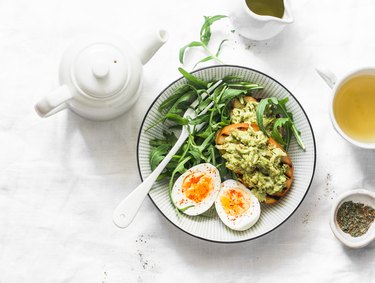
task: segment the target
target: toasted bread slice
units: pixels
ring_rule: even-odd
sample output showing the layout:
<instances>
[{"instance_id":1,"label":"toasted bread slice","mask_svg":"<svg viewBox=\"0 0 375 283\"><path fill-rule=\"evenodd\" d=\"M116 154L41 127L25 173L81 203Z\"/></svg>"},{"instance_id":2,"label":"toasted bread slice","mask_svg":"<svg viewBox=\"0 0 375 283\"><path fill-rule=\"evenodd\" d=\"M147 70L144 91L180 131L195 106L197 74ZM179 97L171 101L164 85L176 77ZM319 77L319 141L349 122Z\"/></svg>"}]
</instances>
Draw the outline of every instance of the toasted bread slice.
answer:
<instances>
[{"instance_id":1,"label":"toasted bread slice","mask_svg":"<svg viewBox=\"0 0 375 283\"><path fill-rule=\"evenodd\" d=\"M284 164L288 164L289 168L285 175L288 177L285 188L280 192L276 193L272 195L267 195L266 200L263 202L266 204L273 204L278 202L281 197L285 196L291 187L293 181L294 175L294 168L290 157L287 155L280 160ZM256 132L260 130L258 125L256 124L238 123L240 124L232 124L225 127L218 131L216 135L216 144L221 145L225 143L225 138L229 136L232 131L236 130L247 131L250 125ZM268 144L271 144L282 150L286 153L285 149L277 142L271 137L268 140ZM242 183L251 190L251 185L243 181L242 175L238 172L234 171L241 183Z\"/></svg>"},{"instance_id":2,"label":"toasted bread slice","mask_svg":"<svg viewBox=\"0 0 375 283\"><path fill-rule=\"evenodd\" d=\"M225 138L229 136L230 135L232 131L237 129L243 131L247 131L248 127L249 129L249 124L247 123L240 123L238 124L231 124L223 128L216 133L216 137L215 141L217 145L221 145L224 144L225 140Z\"/></svg>"}]
</instances>

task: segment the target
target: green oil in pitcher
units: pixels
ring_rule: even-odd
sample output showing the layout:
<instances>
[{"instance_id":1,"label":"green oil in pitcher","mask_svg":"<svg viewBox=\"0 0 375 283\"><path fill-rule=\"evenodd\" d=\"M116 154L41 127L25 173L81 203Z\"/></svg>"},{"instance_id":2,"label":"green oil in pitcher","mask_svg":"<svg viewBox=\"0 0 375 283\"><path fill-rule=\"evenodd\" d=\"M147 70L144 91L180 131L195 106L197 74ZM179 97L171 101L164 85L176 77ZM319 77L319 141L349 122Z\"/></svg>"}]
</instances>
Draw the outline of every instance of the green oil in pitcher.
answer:
<instances>
[{"instance_id":1,"label":"green oil in pitcher","mask_svg":"<svg viewBox=\"0 0 375 283\"><path fill-rule=\"evenodd\" d=\"M285 9L283 0L246 0L246 3L249 9L256 14L260 15L277 17L278 18L282 18L284 14L284 9Z\"/></svg>"}]
</instances>

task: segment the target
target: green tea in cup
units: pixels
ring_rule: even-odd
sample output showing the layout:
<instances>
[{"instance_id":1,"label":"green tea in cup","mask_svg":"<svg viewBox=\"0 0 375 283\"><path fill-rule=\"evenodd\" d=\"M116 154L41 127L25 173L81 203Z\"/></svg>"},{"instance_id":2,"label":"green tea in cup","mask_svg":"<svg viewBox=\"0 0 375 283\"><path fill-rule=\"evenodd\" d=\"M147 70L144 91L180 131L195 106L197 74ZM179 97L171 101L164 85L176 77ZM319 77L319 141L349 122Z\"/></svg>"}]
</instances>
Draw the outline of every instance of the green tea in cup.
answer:
<instances>
[{"instance_id":1,"label":"green tea in cup","mask_svg":"<svg viewBox=\"0 0 375 283\"><path fill-rule=\"evenodd\" d=\"M333 112L335 120L342 131L351 138L360 142L369 143L375 142L375 74L357 74L344 80L337 88L333 103Z\"/></svg>"}]
</instances>

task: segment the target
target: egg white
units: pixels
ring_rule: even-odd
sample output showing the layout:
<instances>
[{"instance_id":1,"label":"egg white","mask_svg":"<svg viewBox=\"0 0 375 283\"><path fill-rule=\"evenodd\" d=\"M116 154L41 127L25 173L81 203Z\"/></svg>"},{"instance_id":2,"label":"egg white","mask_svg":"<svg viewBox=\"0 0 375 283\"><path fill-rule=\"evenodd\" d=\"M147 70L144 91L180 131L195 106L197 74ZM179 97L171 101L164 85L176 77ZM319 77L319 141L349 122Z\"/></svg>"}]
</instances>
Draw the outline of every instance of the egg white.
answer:
<instances>
[{"instance_id":1,"label":"egg white","mask_svg":"<svg viewBox=\"0 0 375 283\"><path fill-rule=\"evenodd\" d=\"M231 229L239 231L243 231L248 229L254 225L258 220L260 216L261 211L259 202L257 198L251 193L249 189L245 187L242 183L234 180L227 180L221 184L220 192L215 202L215 207L221 221L227 226ZM249 209L242 214L238 216L232 216L227 214L220 201L221 195L231 188L234 188L242 191L246 197L246 199L250 200L251 202Z\"/></svg>"},{"instance_id":2,"label":"egg white","mask_svg":"<svg viewBox=\"0 0 375 283\"><path fill-rule=\"evenodd\" d=\"M186 214L192 216L198 215L203 213L209 209L212 206L216 199L220 190L221 180L219 172L216 167L208 163L203 163L193 167L188 170L177 179L172 189L171 196L172 200L176 207ZM213 188L206 198L199 202L195 202L186 197L182 190L182 185L184 180L187 175L202 172L206 174L211 177L213 184Z\"/></svg>"}]
</instances>

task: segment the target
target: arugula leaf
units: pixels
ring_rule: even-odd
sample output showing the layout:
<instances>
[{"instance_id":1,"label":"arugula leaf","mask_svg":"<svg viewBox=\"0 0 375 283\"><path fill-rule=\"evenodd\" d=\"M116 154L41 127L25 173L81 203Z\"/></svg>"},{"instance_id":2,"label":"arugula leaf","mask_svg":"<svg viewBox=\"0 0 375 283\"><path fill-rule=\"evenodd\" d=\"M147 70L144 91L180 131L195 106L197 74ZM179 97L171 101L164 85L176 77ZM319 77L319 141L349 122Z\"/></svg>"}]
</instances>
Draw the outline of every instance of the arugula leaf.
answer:
<instances>
[{"instance_id":1,"label":"arugula leaf","mask_svg":"<svg viewBox=\"0 0 375 283\"><path fill-rule=\"evenodd\" d=\"M192 89L191 85L185 84L175 90L173 95L170 96L161 103L158 110L161 112L165 109L169 108L184 94Z\"/></svg>"},{"instance_id":2,"label":"arugula leaf","mask_svg":"<svg viewBox=\"0 0 375 283\"><path fill-rule=\"evenodd\" d=\"M283 145L286 146L288 145L287 141L284 141L283 137L281 133L281 129L290 127L290 122L289 118L277 118L275 122L273 128L271 136L272 134L272 136L278 143ZM287 140L289 140L288 138Z\"/></svg>"},{"instance_id":3,"label":"arugula leaf","mask_svg":"<svg viewBox=\"0 0 375 283\"><path fill-rule=\"evenodd\" d=\"M259 103L257 107L256 112L257 123L261 131L268 135L267 131L266 130L264 125L263 120L264 113L266 109L269 104L269 103L268 99L262 99Z\"/></svg>"},{"instance_id":4,"label":"arugula leaf","mask_svg":"<svg viewBox=\"0 0 375 283\"><path fill-rule=\"evenodd\" d=\"M222 40L219 46L215 55L217 58L219 56L222 46L227 40L228 42L228 39L223 39L225 40Z\"/></svg>"},{"instance_id":5,"label":"arugula leaf","mask_svg":"<svg viewBox=\"0 0 375 283\"><path fill-rule=\"evenodd\" d=\"M178 68L178 69L183 76L188 80L190 84L199 89L206 89L207 87L207 82L203 81L186 71L182 68Z\"/></svg>"},{"instance_id":6,"label":"arugula leaf","mask_svg":"<svg viewBox=\"0 0 375 283\"><path fill-rule=\"evenodd\" d=\"M265 114L267 110L273 111L273 113L281 115L283 118L287 119L287 122L282 120L283 121L279 122L278 128L280 127L280 123L282 123L286 131L286 135L285 139L281 138L283 140L282 144L289 146L290 140L290 133L294 133L293 134L296 140L300 147L304 150L306 149L301 138L301 134L298 130L293 120L292 114L288 111L286 107L286 103L288 102L288 98L286 98L279 100L275 97L271 97L269 98L265 98L261 100L257 107L256 116L259 127L266 135L270 136L270 133L267 132L265 128L263 119ZM279 130L274 128L271 135L275 140L278 139L280 140L280 134Z\"/></svg>"},{"instance_id":7,"label":"arugula leaf","mask_svg":"<svg viewBox=\"0 0 375 283\"><path fill-rule=\"evenodd\" d=\"M156 139L150 140L149 144L150 144L151 147L156 147L167 144L168 145L171 147L176 143L177 139L177 138L173 132L169 133L168 132L164 132L163 135L164 138L162 139Z\"/></svg>"},{"instance_id":8,"label":"arugula leaf","mask_svg":"<svg viewBox=\"0 0 375 283\"><path fill-rule=\"evenodd\" d=\"M169 195L172 202L173 204L173 201L171 195L172 188L175 180L175 176L177 173L182 174L187 170L185 167L185 163L187 163L191 158L192 157L188 156L178 163L177 167L173 170L169 183Z\"/></svg>"},{"instance_id":9,"label":"arugula leaf","mask_svg":"<svg viewBox=\"0 0 375 283\"><path fill-rule=\"evenodd\" d=\"M151 170L154 170L157 166L165 157L167 155L171 148L168 144L163 144L165 145L160 145L157 147L152 149L150 154L150 158Z\"/></svg>"},{"instance_id":10,"label":"arugula leaf","mask_svg":"<svg viewBox=\"0 0 375 283\"><path fill-rule=\"evenodd\" d=\"M209 61L210 60L214 60L215 58L216 57L212 55L208 55L210 56L205 57L197 62L194 66L193 69L195 69L198 64Z\"/></svg>"},{"instance_id":11,"label":"arugula leaf","mask_svg":"<svg viewBox=\"0 0 375 283\"><path fill-rule=\"evenodd\" d=\"M234 98L239 96L242 95L246 94L247 92L246 90L236 89L231 88L227 88L223 93L221 96L221 101L224 103L226 103L230 101Z\"/></svg>"},{"instance_id":12,"label":"arugula leaf","mask_svg":"<svg viewBox=\"0 0 375 283\"><path fill-rule=\"evenodd\" d=\"M238 88L249 89L249 90L262 89L263 87L256 85L258 84L253 84L245 82L241 82L237 83L228 83L228 87Z\"/></svg>"},{"instance_id":13,"label":"arugula leaf","mask_svg":"<svg viewBox=\"0 0 375 283\"><path fill-rule=\"evenodd\" d=\"M183 94L177 99L169 110L168 113L179 114L184 112L180 109L184 107L184 105L190 105L197 97L195 92L193 91L189 91Z\"/></svg>"},{"instance_id":14,"label":"arugula leaf","mask_svg":"<svg viewBox=\"0 0 375 283\"><path fill-rule=\"evenodd\" d=\"M165 119L167 119L171 121L172 121L178 125L186 125L188 124L188 120L177 114L169 113L168 112L165 116Z\"/></svg>"},{"instance_id":15,"label":"arugula leaf","mask_svg":"<svg viewBox=\"0 0 375 283\"><path fill-rule=\"evenodd\" d=\"M218 57L221 50L222 46L227 39L222 40L217 50L216 54L214 54L209 50L208 45L212 35L211 30L211 25L215 22L223 18L228 17L224 15L218 15L214 16L204 16L204 22L201 28L200 33L200 41L193 41L180 48L179 53L179 60L181 64L183 64L186 51L188 48L199 47L203 48L203 50L209 55L200 60L195 64L193 68L195 68L198 64L212 60L214 60L220 63L223 63Z\"/></svg>"},{"instance_id":16,"label":"arugula leaf","mask_svg":"<svg viewBox=\"0 0 375 283\"><path fill-rule=\"evenodd\" d=\"M163 132L164 139L156 139L150 140L151 151L150 154L150 160L151 170L154 170L165 157L171 149L176 142L177 138L174 133Z\"/></svg>"},{"instance_id":17,"label":"arugula leaf","mask_svg":"<svg viewBox=\"0 0 375 283\"><path fill-rule=\"evenodd\" d=\"M200 35L200 39L203 44L207 45L210 40L211 36L211 26L214 22L226 17L228 16L220 15L209 17L211 16L204 16L205 21L204 22L203 26L201 28Z\"/></svg>"},{"instance_id":18,"label":"arugula leaf","mask_svg":"<svg viewBox=\"0 0 375 283\"><path fill-rule=\"evenodd\" d=\"M214 139L214 137L216 133L214 132L205 139L204 140L199 146L193 146L195 149L202 153L207 147Z\"/></svg>"},{"instance_id":19,"label":"arugula leaf","mask_svg":"<svg viewBox=\"0 0 375 283\"><path fill-rule=\"evenodd\" d=\"M202 46L204 44L201 42L194 41L190 43L181 48L179 52L179 60L182 65L184 62L184 55L187 48L196 47Z\"/></svg>"}]
</instances>

